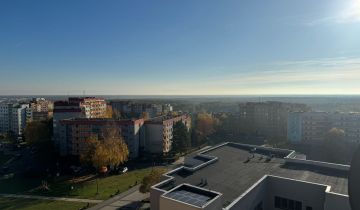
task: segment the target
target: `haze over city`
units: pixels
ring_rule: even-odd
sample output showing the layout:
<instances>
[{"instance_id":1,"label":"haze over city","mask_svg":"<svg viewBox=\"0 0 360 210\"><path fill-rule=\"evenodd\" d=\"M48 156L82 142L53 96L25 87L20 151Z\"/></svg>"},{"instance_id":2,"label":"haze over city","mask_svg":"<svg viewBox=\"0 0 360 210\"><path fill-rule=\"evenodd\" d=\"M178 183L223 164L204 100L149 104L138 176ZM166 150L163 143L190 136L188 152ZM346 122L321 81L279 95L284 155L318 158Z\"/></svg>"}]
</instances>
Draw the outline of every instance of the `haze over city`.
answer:
<instances>
[{"instance_id":1,"label":"haze over city","mask_svg":"<svg viewBox=\"0 0 360 210\"><path fill-rule=\"evenodd\" d=\"M19 95L34 94L57 95L78 94L115 95L227 95L332 94L358 94L360 90L360 0L313 0L290 1L283 0L255 1L218 1L210 0L158 1L105 1L100 3L94 0L81 1L42 1L38 0L26 1L0 1L0 95Z\"/></svg>"}]
</instances>

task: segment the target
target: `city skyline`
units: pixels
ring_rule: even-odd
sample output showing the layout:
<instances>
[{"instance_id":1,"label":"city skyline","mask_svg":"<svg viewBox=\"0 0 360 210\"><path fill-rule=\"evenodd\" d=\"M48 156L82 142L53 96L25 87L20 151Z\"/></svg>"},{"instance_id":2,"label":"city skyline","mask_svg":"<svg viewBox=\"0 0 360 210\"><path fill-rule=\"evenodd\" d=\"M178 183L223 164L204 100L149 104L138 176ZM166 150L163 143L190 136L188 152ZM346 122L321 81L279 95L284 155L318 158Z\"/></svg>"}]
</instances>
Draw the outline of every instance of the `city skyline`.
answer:
<instances>
[{"instance_id":1,"label":"city skyline","mask_svg":"<svg viewBox=\"0 0 360 210\"><path fill-rule=\"evenodd\" d=\"M360 32L360 0L320 0L315 2L308 0L294 2L273 0L264 2L256 1L247 2L241 1L146 1L73 1L51 2L38 0L29 2L23 1L0 1L0 52L0 95L81 95L85 90L87 95L295 95L327 94L336 95L360 94L360 40L357 36Z\"/></svg>"}]
</instances>

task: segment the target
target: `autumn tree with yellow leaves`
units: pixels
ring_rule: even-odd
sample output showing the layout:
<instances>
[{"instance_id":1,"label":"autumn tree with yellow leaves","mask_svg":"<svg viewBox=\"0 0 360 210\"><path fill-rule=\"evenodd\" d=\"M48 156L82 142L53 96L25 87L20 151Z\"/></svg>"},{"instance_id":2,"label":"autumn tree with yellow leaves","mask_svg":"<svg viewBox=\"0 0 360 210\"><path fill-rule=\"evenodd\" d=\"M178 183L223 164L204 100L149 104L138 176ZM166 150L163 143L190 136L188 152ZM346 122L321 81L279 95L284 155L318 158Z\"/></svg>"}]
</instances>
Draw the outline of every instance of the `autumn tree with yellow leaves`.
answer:
<instances>
[{"instance_id":1,"label":"autumn tree with yellow leaves","mask_svg":"<svg viewBox=\"0 0 360 210\"><path fill-rule=\"evenodd\" d=\"M80 159L83 163L87 163L98 169L102 167L111 166L117 166L122 164L128 160L129 153L128 148L121 135L120 129L115 125L109 125L103 130L101 135L93 135L89 138L88 143L87 153L83 154Z\"/></svg>"}]
</instances>

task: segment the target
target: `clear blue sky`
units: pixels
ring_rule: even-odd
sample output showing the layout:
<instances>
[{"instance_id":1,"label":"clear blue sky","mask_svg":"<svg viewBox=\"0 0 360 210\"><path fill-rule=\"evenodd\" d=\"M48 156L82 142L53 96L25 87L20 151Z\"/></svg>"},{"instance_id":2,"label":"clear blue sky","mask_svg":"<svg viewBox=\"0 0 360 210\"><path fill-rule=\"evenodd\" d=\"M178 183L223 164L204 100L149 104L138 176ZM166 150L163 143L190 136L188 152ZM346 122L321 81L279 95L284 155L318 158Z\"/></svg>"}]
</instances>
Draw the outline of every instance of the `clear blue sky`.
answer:
<instances>
[{"instance_id":1,"label":"clear blue sky","mask_svg":"<svg viewBox=\"0 0 360 210\"><path fill-rule=\"evenodd\" d=\"M0 94L81 94L84 89L87 94L148 94L152 95L227 94L237 95L250 94L360 94L360 0L189 0L30 0L0 0Z\"/></svg>"}]
</instances>

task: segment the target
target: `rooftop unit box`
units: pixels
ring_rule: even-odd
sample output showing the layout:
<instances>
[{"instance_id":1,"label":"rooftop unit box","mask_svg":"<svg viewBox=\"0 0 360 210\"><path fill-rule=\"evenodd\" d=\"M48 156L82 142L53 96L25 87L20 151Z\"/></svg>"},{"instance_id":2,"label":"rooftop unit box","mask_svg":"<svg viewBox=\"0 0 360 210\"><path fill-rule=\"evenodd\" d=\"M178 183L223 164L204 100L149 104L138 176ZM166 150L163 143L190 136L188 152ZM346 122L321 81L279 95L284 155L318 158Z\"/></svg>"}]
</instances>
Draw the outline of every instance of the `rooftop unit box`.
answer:
<instances>
[{"instance_id":1,"label":"rooftop unit box","mask_svg":"<svg viewBox=\"0 0 360 210\"><path fill-rule=\"evenodd\" d=\"M222 194L217 192L212 191L187 184L183 184L164 194L160 198L160 206L159 210L197 210L201 209L208 210L217 210L222 209Z\"/></svg>"}]
</instances>

